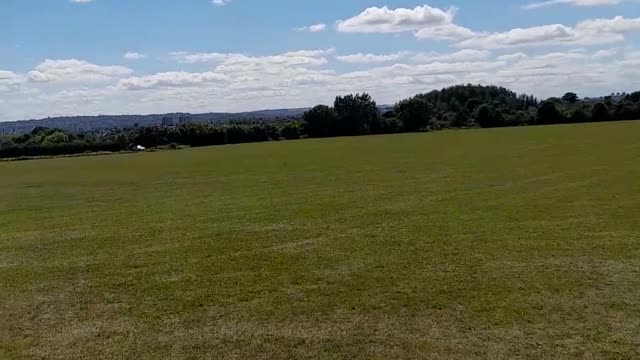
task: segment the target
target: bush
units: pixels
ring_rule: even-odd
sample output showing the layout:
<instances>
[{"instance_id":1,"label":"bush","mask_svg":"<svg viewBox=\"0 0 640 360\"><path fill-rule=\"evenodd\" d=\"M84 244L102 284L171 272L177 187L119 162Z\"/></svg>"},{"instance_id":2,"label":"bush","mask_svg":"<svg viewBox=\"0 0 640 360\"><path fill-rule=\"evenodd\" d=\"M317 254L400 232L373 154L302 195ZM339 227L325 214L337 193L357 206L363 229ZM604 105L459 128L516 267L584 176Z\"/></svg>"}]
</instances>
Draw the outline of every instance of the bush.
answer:
<instances>
[{"instance_id":1,"label":"bush","mask_svg":"<svg viewBox=\"0 0 640 360\"><path fill-rule=\"evenodd\" d=\"M300 138L302 126L299 122L290 122L283 127L281 131L281 136L286 139L291 140L298 139Z\"/></svg>"}]
</instances>

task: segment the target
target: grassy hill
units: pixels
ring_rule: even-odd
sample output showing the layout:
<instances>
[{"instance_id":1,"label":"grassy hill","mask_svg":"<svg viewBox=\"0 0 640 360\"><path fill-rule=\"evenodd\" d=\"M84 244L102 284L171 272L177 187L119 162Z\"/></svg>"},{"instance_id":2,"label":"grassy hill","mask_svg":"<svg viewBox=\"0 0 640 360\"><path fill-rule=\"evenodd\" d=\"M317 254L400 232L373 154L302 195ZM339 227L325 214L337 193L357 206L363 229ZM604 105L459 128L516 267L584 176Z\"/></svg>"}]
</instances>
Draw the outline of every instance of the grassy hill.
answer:
<instances>
[{"instance_id":1,"label":"grassy hill","mask_svg":"<svg viewBox=\"0 0 640 360\"><path fill-rule=\"evenodd\" d=\"M640 358L640 122L615 123L461 131L239 145L166 152L0 163L0 359L324 358L329 359L458 358Z\"/></svg>"}]
</instances>

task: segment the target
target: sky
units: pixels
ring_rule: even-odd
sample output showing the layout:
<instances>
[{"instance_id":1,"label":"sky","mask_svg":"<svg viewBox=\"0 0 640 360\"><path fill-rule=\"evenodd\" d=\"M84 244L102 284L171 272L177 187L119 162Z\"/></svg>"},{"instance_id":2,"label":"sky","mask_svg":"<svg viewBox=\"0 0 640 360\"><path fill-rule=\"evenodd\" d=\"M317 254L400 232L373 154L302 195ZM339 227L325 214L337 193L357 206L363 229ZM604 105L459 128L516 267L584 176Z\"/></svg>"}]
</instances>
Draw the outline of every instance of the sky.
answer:
<instances>
[{"instance_id":1,"label":"sky","mask_svg":"<svg viewBox=\"0 0 640 360\"><path fill-rule=\"evenodd\" d=\"M640 90L640 0L429 0L193 0L0 0L0 121L67 115L140 114L175 112L221 112L300 107L331 103L336 95L360 92L370 93L379 104L392 104L411 95L460 83L493 84L545 98L573 91L582 96L599 96L616 92Z\"/></svg>"}]
</instances>

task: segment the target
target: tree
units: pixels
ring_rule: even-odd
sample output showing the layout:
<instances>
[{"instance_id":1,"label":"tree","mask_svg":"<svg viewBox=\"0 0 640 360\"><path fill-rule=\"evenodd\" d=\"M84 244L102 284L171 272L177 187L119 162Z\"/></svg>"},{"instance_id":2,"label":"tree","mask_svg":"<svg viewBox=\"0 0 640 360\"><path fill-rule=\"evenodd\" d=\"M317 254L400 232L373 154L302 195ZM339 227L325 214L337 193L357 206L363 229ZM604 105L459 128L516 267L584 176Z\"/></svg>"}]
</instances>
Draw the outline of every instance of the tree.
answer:
<instances>
[{"instance_id":1,"label":"tree","mask_svg":"<svg viewBox=\"0 0 640 360\"><path fill-rule=\"evenodd\" d=\"M451 126L456 127L467 127L469 124L469 116L465 109L461 108L459 111L455 112L455 113L451 121Z\"/></svg>"},{"instance_id":2,"label":"tree","mask_svg":"<svg viewBox=\"0 0 640 360\"><path fill-rule=\"evenodd\" d=\"M636 92L634 92L626 96L625 100L636 103L640 102L640 91Z\"/></svg>"},{"instance_id":3,"label":"tree","mask_svg":"<svg viewBox=\"0 0 640 360\"><path fill-rule=\"evenodd\" d=\"M337 133L337 129L338 117L335 111L331 107L324 105L319 105L304 113L302 119L306 123L308 135L311 137L324 137L335 136Z\"/></svg>"},{"instance_id":4,"label":"tree","mask_svg":"<svg viewBox=\"0 0 640 360\"><path fill-rule=\"evenodd\" d=\"M540 106L537 113L536 120L537 123L542 125L547 124L553 124L562 123L562 119L563 117L557 109L554 102L550 101L544 101Z\"/></svg>"},{"instance_id":5,"label":"tree","mask_svg":"<svg viewBox=\"0 0 640 360\"><path fill-rule=\"evenodd\" d=\"M477 124L484 128L487 127L491 127L492 123L492 112L493 112L489 105L485 104L483 104L477 108L476 116L475 116Z\"/></svg>"},{"instance_id":6,"label":"tree","mask_svg":"<svg viewBox=\"0 0 640 360\"><path fill-rule=\"evenodd\" d=\"M467 111L467 112L471 113L477 109L482 103L482 102L480 99L476 98L471 98L466 102L465 107Z\"/></svg>"},{"instance_id":7,"label":"tree","mask_svg":"<svg viewBox=\"0 0 640 360\"><path fill-rule=\"evenodd\" d=\"M334 104L334 109L338 118L338 135L356 135L367 134L373 132L380 127L380 115L376 104L368 93L354 95L340 96L336 97Z\"/></svg>"},{"instance_id":8,"label":"tree","mask_svg":"<svg viewBox=\"0 0 640 360\"><path fill-rule=\"evenodd\" d=\"M588 116L583 109L577 109L571 114L570 119L569 119L571 123L584 123L589 121L589 117Z\"/></svg>"},{"instance_id":9,"label":"tree","mask_svg":"<svg viewBox=\"0 0 640 360\"><path fill-rule=\"evenodd\" d=\"M295 121L294 121L287 124L282 128L281 132L281 136L286 139L291 140L300 138L301 126L299 122Z\"/></svg>"},{"instance_id":10,"label":"tree","mask_svg":"<svg viewBox=\"0 0 640 360\"><path fill-rule=\"evenodd\" d=\"M432 104L425 98L420 96L416 96L402 101L397 104L394 111L406 131L418 131L426 128L433 124L433 119L432 119L434 111Z\"/></svg>"},{"instance_id":11,"label":"tree","mask_svg":"<svg viewBox=\"0 0 640 360\"><path fill-rule=\"evenodd\" d=\"M610 120L610 115L609 110L605 104L601 103L596 103L598 104L595 104L592 110L592 117L593 121L606 121Z\"/></svg>"},{"instance_id":12,"label":"tree","mask_svg":"<svg viewBox=\"0 0 640 360\"><path fill-rule=\"evenodd\" d=\"M576 103L579 99L577 94L572 92L567 92L562 98L563 101L573 104Z\"/></svg>"},{"instance_id":13,"label":"tree","mask_svg":"<svg viewBox=\"0 0 640 360\"><path fill-rule=\"evenodd\" d=\"M122 148L123 150L128 148L130 144L129 139L126 133L125 132L121 132L116 135L114 140L116 144Z\"/></svg>"},{"instance_id":14,"label":"tree","mask_svg":"<svg viewBox=\"0 0 640 360\"><path fill-rule=\"evenodd\" d=\"M42 143L45 144L57 144L68 143L69 139L68 135L61 131L57 131L53 133L52 134L45 137Z\"/></svg>"}]
</instances>

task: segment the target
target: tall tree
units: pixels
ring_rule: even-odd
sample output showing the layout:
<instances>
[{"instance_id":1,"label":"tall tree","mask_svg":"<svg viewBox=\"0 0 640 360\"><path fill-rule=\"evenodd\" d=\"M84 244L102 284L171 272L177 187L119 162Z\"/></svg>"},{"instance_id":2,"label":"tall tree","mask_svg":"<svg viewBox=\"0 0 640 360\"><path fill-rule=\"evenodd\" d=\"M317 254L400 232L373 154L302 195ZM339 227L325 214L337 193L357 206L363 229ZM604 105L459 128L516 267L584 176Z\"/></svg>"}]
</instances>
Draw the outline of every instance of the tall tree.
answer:
<instances>
[{"instance_id":1,"label":"tall tree","mask_svg":"<svg viewBox=\"0 0 640 360\"><path fill-rule=\"evenodd\" d=\"M578 102L579 99L577 94L573 92L567 92L562 98L562 100L572 104Z\"/></svg>"},{"instance_id":2,"label":"tall tree","mask_svg":"<svg viewBox=\"0 0 640 360\"><path fill-rule=\"evenodd\" d=\"M358 135L371 133L380 127L380 114L375 102L369 94L364 93L354 95L340 96L336 97L334 104L334 109L338 117L339 131L339 135Z\"/></svg>"},{"instance_id":3,"label":"tall tree","mask_svg":"<svg viewBox=\"0 0 640 360\"><path fill-rule=\"evenodd\" d=\"M604 104L602 103L598 103L596 104L595 104L592 110L592 117L593 121L606 121L610 120L610 115L608 107Z\"/></svg>"},{"instance_id":4,"label":"tall tree","mask_svg":"<svg viewBox=\"0 0 640 360\"><path fill-rule=\"evenodd\" d=\"M556 107L555 103L551 101L544 101L540 106L538 110L536 118L536 122L543 125L546 124L556 124L562 122L563 117Z\"/></svg>"},{"instance_id":5,"label":"tall tree","mask_svg":"<svg viewBox=\"0 0 640 360\"><path fill-rule=\"evenodd\" d=\"M395 113L406 131L416 131L424 129L433 124L433 118L434 109L432 105L425 97L415 96L415 97L401 101L395 107Z\"/></svg>"},{"instance_id":6,"label":"tall tree","mask_svg":"<svg viewBox=\"0 0 640 360\"><path fill-rule=\"evenodd\" d=\"M324 105L319 105L303 113L303 120L307 126L307 132L310 137L324 137L335 136L337 133L338 117L335 111L331 107Z\"/></svg>"},{"instance_id":7,"label":"tall tree","mask_svg":"<svg viewBox=\"0 0 640 360\"><path fill-rule=\"evenodd\" d=\"M493 112L490 106L486 104L481 104L477 109L475 119L476 117L476 123L482 127L491 127L492 125L492 114Z\"/></svg>"}]
</instances>

